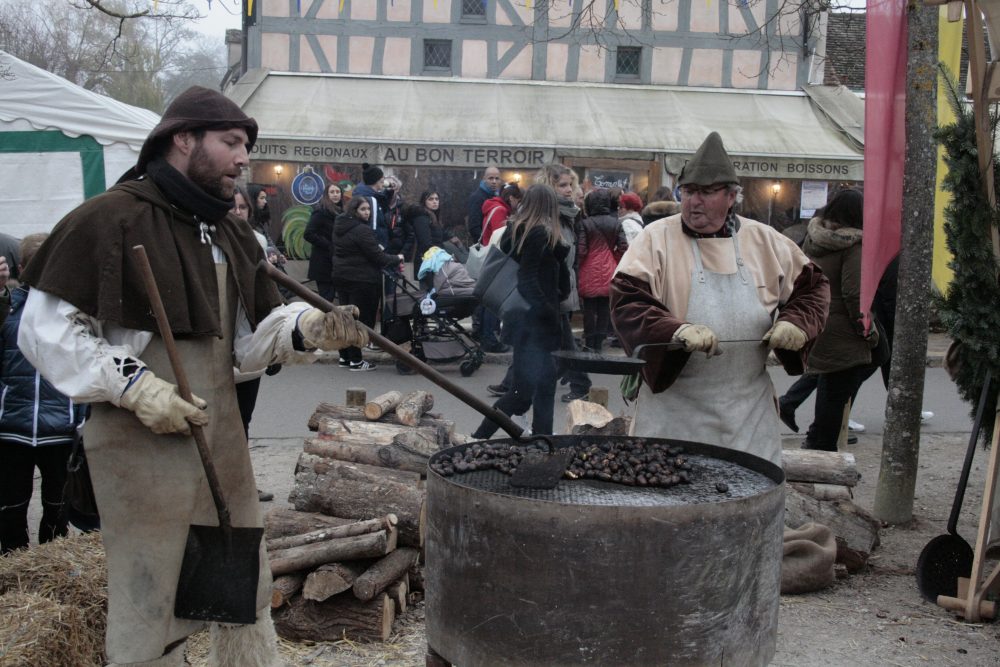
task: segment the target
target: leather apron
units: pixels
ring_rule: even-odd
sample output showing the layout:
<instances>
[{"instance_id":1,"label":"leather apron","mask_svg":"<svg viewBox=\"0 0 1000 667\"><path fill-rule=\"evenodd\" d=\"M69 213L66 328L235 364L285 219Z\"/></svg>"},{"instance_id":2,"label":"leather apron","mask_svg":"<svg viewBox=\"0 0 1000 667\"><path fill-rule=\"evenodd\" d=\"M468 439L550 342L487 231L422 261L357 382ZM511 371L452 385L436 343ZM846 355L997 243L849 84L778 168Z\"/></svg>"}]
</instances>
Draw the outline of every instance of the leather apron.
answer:
<instances>
[{"instance_id":1,"label":"leather apron","mask_svg":"<svg viewBox=\"0 0 1000 667\"><path fill-rule=\"evenodd\" d=\"M675 382L663 392L654 395L644 382L640 388L632 431L635 436L672 438L711 444L750 453L781 466L781 444L773 386L766 368L768 346L762 343L722 343L723 355L707 358L699 351L692 354ZM690 242L694 260L686 321L706 325L715 332L719 340L760 340L772 325L772 317L761 304L752 274L745 266L739 248L738 233L732 236L737 269L735 274L722 274L704 270L697 239L690 238Z\"/></svg>"},{"instance_id":2,"label":"leather apron","mask_svg":"<svg viewBox=\"0 0 1000 667\"><path fill-rule=\"evenodd\" d=\"M129 411L107 403L93 404L93 412L84 429L88 461L100 515L108 568L108 617L106 641L107 658L114 663L132 663L159 659L167 646L203 628L205 622L178 619L173 616L176 589L189 528L193 524L218 526L218 516L192 436L154 434ZM263 525L250 458L236 399L233 378L233 338L237 291L225 264L216 264L224 337L203 336L177 339L176 343L194 394L208 401L209 422L204 431L235 527L259 527ZM161 338L156 334L141 356L151 371L164 380L176 382ZM256 609L269 607L271 580L264 544L262 540Z\"/></svg>"}]
</instances>

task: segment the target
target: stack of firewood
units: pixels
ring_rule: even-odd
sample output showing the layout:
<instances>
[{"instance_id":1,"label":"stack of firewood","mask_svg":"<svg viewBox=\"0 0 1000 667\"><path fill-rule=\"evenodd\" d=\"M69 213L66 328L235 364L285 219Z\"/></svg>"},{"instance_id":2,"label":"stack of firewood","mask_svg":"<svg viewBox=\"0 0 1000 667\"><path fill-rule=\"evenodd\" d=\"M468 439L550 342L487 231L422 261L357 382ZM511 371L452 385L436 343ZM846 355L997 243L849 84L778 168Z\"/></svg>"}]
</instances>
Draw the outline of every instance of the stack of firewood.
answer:
<instances>
[{"instance_id":1,"label":"stack of firewood","mask_svg":"<svg viewBox=\"0 0 1000 667\"><path fill-rule=\"evenodd\" d=\"M464 439L454 434L454 423L431 413L434 398L423 390L405 395L392 391L365 402L363 394L349 389L347 406L320 403L308 424L317 436L307 438L295 470L295 483L289 499L295 508L274 510L266 517L266 539L274 582L272 600L276 630L290 640L331 641L345 637L384 640L390 636L394 619L423 597L419 563L423 539L424 480L429 455Z\"/></svg>"}]
</instances>

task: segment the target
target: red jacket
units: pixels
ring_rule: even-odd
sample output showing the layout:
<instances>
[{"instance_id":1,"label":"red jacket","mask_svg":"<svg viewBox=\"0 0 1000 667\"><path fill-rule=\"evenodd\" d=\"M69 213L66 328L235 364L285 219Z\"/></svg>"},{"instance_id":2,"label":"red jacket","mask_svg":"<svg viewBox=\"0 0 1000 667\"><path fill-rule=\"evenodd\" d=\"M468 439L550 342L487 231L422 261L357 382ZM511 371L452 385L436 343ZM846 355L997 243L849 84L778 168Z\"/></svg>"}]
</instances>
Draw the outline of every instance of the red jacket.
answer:
<instances>
[{"instance_id":1,"label":"red jacket","mask_svg":"<svg viewBox=\"0 0 1000 667\"><path fill-rule=\"evenodd\" d=\"M501 197L497 196L486 200L482 207L483 221L482 244L487 246L493 233L506 225L506 221L512 210Z\"/></svg>"}]
</instances>

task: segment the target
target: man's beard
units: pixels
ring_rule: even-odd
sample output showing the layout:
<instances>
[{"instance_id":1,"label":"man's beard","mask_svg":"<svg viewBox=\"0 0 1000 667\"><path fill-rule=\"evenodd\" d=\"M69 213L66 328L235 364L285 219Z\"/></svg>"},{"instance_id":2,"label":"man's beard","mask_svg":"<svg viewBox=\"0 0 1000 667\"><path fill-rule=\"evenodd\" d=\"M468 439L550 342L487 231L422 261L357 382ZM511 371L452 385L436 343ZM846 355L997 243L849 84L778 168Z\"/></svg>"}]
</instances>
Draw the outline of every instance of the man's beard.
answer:
<instances>
[{"instance_id":1,"label":"man's beard","mask_svg":"<svg viewBox=\"0 0 1000 667\"><path fill-rule=\"evenodd\" d=\"M188 178L208 194L221 200L227 201L233 199L235 184L229 185L224 185L224 175L214 169L207 154L199 139L191 155L188 170Z\"/></svg>"}]
</instances>

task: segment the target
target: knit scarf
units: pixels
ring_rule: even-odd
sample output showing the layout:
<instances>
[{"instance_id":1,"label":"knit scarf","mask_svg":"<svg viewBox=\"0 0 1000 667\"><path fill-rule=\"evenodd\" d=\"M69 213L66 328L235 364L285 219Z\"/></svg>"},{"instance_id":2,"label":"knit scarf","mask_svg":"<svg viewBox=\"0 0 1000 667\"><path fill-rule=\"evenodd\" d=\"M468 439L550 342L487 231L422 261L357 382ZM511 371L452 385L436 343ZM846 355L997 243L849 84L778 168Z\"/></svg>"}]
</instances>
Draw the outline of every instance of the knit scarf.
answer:
<instances>
[{"instance_id":1,"label":"knit scarf","mask_svg":"<svg viewBox=\"0 0 1000 667\"><path fill-rule=\"evenodd\" d=\"M571 199L567 199L559 198L558 202L559 204L559 212L560 216L572 220L576 218L580 211L579 207L576 206Z\"/></svg>"},{"instance_id":2,"label":"knit scarf","mask_svg":"<svg viewBox=\"0 0 1000 667\"><path fill-rule=\"evenodd\" d=\"M234 199L224 200L219 199L209 194L184 175L178 171L163 158L156 158L147 165L147 173L172 204L193 213L196 217L208 222L216 222L224 218L234 205Z\"/></svg>"}]
</instances>

